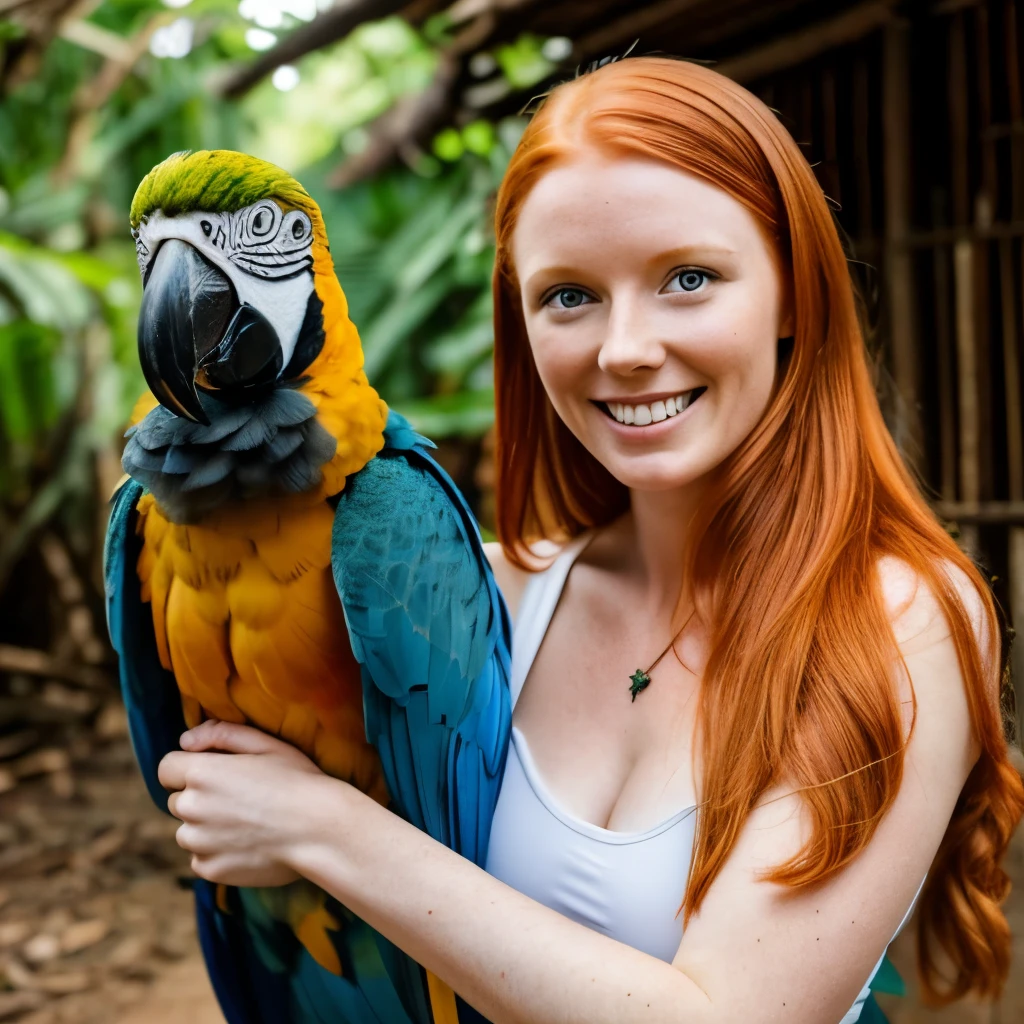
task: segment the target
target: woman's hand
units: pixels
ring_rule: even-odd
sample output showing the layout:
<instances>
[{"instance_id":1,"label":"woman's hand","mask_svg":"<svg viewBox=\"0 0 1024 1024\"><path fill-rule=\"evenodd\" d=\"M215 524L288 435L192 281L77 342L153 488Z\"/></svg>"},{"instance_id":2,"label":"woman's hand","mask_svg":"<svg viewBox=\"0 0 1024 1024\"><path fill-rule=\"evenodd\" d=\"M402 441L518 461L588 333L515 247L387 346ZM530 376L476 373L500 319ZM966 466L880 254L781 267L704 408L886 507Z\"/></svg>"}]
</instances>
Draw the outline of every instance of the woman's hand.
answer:
<instances>
[{"instance_id":1,"label":"woman's hand","mask_svg":"<svg viewBox=\"0 0 1024 1024\"><path fill-rule=\"evenodd\" d=\"M192 868L202 879L237 886L278 886L295 880L298 876L289 863L290 852L301 843L313 819L324 786L334 783L306 756L288 744L249 727L210 719L181 736L182 751L166 754L159 766L159 781L171 792L167 809L184 823L177 830L177 843L192 854Z\"/></svg>"}]
</instances>

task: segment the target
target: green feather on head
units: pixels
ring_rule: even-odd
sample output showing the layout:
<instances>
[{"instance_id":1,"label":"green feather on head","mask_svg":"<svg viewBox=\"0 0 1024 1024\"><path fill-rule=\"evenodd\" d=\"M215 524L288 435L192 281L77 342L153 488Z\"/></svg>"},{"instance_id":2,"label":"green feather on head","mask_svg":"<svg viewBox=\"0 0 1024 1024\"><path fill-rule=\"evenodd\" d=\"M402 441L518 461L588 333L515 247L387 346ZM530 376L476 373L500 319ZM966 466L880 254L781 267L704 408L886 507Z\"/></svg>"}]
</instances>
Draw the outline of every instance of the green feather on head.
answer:
<instances>
[{"instance_id":1,"label":"green feather on head","mask_svg":"<svg viewBox=\"0 0 1024 1024\"><path fill-rule=\"evenodd\" d=\"M138 186L130 211L130 225L136 229L145 217L159 209L170 218L185 212L201 210L213 213L234 213L262 199L275 199L283 209L300 209L308 214L321 235L323 230L319 207L300 184L288 173L275 165L247 154L225 150L184 151L173 154L152 169Z\"/></svg>"}]
</instances>

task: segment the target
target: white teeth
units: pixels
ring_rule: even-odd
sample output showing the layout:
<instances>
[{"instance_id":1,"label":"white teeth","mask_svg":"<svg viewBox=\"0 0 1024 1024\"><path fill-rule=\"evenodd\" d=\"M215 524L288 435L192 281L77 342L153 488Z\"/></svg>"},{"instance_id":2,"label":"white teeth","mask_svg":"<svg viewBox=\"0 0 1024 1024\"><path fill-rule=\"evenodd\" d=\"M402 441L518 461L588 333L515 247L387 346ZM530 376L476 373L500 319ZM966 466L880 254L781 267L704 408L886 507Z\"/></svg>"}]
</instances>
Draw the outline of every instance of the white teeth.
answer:
<instances>
[{"instance_id":1,"label":"white teeth","mask_svg":"<svg viewBox=\"0 0 1024 1024\"><path fill-rule=\"evenodd\" d=\"M656 423L685 411L694 398L694 390L676 396L646 404L638 404L634 406L616 402L608 402L604 404L608 411L618 422L630 425L646 426L652 423Z\"/></svg>"}]
</instances>

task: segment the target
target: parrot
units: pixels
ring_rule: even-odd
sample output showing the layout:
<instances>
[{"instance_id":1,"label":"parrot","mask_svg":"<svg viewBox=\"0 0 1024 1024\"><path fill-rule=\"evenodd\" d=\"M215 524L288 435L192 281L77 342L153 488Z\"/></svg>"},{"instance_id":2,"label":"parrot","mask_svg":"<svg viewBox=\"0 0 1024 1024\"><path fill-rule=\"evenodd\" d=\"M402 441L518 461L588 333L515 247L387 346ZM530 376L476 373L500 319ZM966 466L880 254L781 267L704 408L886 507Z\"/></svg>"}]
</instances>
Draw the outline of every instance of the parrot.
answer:
<instances>
[{"instance_id":1,"label":"parrot","mask_svg":"<svg viewBox=\"0 0 1024 1024\"><path fill-rule=\"evenodd\" d=\"M274 165L240 152L216 150L175 153L149 171L135 194L129 217L143 286L138 328L138 354L148 388L131 414L122 461L125 477L114 492L104 551L106 609L135 756L152 800L167 811L156 768L184 731L209 717L253 726L297 746L325 772L355 786L455 851L483 867L511 729L510 676L511 620L484 553L478 524L453 481L429 453L434 446L379 397L364 373L361 343L333 265L321 209L294 177ZM199 940L214 990L228 1024L452 1024L483 1019L440 981L324 891L303 879L277 888L234 888L194 879Z\"/></svg>"}]
</instances>

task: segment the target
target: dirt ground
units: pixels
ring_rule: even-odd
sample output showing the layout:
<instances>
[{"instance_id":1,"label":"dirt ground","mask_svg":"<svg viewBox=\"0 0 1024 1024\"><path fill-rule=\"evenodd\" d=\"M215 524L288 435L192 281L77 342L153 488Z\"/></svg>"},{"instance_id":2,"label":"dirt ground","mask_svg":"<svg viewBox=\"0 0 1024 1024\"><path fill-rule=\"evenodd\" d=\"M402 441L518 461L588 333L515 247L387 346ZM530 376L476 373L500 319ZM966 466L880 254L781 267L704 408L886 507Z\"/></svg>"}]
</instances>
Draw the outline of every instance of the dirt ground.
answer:
<instances>
[{"instance_id":1,"label":"dirt ground","mask_svg":"<svg viewBox=\"0 0 1024 1024\"><path fill-rule=\"evenodd\" d=\"M63 752L34 751L39 764L22 766L20 782L0 795L0 1022L17 1024L223 1024L203 968L196 941L187 860L174 841L174 822L153 809L135 768L119 708L112 704L101 716L89 738ZM1018 884L1007 909L1017 942L1012 979L1002 1002L997 1007L960 1004L940 1012L924 1011L913 996L913 945L911 927L897 943L892 957L912 988L908 999L882 999L893 1024L1024 1024L1024 836L1019 836L1010 860Z\"/></svg>"}]
</instances>

